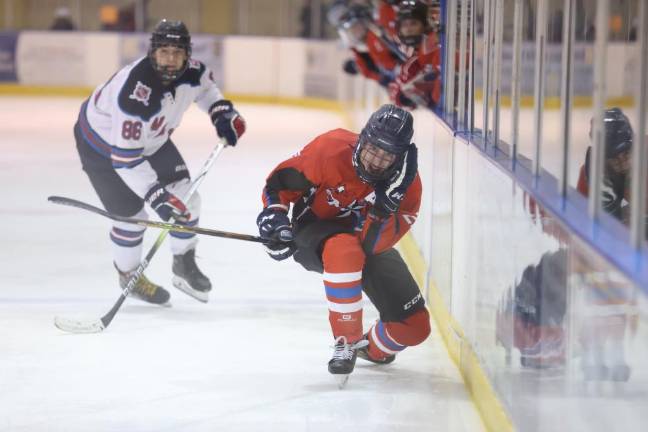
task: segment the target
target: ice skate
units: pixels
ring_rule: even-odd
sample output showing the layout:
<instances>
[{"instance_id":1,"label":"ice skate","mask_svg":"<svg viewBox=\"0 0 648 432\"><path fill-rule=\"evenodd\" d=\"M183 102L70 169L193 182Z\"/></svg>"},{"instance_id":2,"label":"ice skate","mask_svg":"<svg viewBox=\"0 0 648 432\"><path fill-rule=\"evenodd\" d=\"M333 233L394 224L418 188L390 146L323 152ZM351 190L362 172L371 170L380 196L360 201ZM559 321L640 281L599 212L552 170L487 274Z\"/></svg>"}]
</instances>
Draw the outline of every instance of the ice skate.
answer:
<instances>
[{"instance_id":1,"label":"ice skate","mask_svg":"<svg viewBox=\"0 0 648 432\"><path fill-rule=\"evenodd\" d=\"M369 356L369 347L368 334L363 335L363 340L366 341L366 345L358 348L357 353L357 357L362 359L376 364L385 365L391 363L395 360L396 354L387 355L381 359L375 359Z\"/></svg>"},{"instance_id":2,"label":"ice skate","mask_svg":"<svg viewBox=\"0 0 648 432\"><path fill-rule=\"evenodd\" d=\"M200 271L195 262L195 249L191 249L182 255L174 255L172 268L174 275L172 282L175 287L201 302L208 302L208 294L212 287L211 283L207 277Z\"/></svg>"},{"instance_id":3,"label":"ice skate","mask_svg":"<svg viewBox=\"0 0 648 432\"><path fill-rule=\"evenodd\" d=\"M363 339L353 344L348 344L345 336L341 336L336 339L336 341L332 358L328 364L328 369L331 374L335 375L338 383L338 387L342 389L346 386L350 373L353 372L358 351L358 349L368 346L368 341Z\"/></svg>"},{"instance_id":4,"label":"ice skate","mask_svg":"<svg viewBox=\"0 0 648 432\"><path fill-rule=\"evenodd\" d=\"M169 303L170 295L164 288L153 283L143 274L142 274L132 288L129 295L134 298L136 298L149 303L167 307L172 305ZM135 272L123 272L115 266L119 274L119 283L122 290L126 288L130 279Z\"/></svg>"}]
</instances>

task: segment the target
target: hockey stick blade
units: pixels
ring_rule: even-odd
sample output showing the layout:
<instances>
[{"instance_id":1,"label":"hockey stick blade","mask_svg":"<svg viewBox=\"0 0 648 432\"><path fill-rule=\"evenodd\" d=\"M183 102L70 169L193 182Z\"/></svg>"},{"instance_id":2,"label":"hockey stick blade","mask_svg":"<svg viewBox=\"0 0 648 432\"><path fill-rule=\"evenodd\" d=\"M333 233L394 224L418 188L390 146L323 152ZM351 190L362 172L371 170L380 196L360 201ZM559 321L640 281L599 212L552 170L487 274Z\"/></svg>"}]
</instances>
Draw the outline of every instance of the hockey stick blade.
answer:
<instances>
[{"instance_id":1,"label":"hockey stick blade","mask_svg":"<svg viewBox=\"0 0 648 432\"><path fill-rule=\"evenodd\" d=\"M55 326L61 330L68 333L80 334L89 333L97 333L101 332L106 328L101 320L95 320L83 321L70 319L62 317L55 317L54 322Z\"/></svg>"},{"instance_id":2,"label":"hockey stick blade","mask_svg":"<svg viewBox=\"0 0 648 432\"><path fill-rule=\"evenodd\" d=\"M261 243L267 243L268 241L257 236L210 229L193 226L188 226L167 222L161 222L135 218L119 216L89 204L70 198L58 196L50 196L47 200L55 204L64 205L78 208L95 213L113 220L128 223L135 224L140 226L158 228L176 232L192 233L224 238Z\"/></svg>"}]
</instances>

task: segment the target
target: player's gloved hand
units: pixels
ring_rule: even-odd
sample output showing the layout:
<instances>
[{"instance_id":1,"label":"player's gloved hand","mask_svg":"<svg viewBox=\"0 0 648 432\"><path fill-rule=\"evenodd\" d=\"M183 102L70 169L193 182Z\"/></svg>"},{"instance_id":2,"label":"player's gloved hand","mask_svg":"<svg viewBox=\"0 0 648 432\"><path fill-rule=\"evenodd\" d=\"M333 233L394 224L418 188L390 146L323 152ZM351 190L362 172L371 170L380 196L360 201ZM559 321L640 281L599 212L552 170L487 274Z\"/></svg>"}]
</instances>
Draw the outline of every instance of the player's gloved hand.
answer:
<instances>
[{"instance_id":1,"label":"player's gloved hand","mask_svg":"<svg viewBox=\"0 0 648 432\"><path fill-rule=\"evenodd\" d=\"M356 63L354 59L347 59L343 64L343 68L344 72L350 75L357 75L358 73L358 68Z\"/></svg>"},{"instance_id":2,"label":"player's gloved hand","mask_svg":"<svg viewBox=\"0 0 648 432\"><path fill-rule=\"evenodd\" d=\"M234 109L231 101L227 100L220 100L212 105L209 112L212 121L220 138L224 138L229 146L235 146L238 140L244 133L246 129L246 124L244 120L237 110Z\"/></svg>"},{"instance_id":3,"label":"player's gloved hand","mask_svg":"<svg viewBox=\"0 0 648 432\"><path fill-rule=\"evenodd\" d=\"M404 158L403 166L393 174L391 178L376 185L375 190L376 199L374 204L370 211L370 215L379 219L383 219L397 212L408 188L415 179L417 172L417 149L414 143L412 143Z\"/></svg>"},{"instance_id":4,"label":"player's gloved hand","mask_svg":"<svg viewBox=\"0 0 648 432\"><path fill-rule=\"evenodd\" d=\"M388 88L389 84L393 82L395 78L393 74L388 72L381 72L383 71L379 72L379 76L378 83L383 87Z\"/></svg>"},{"instance_id":5,"label":"player's gloved hand","mask_svg":"<svg viewBox=\"0 0 648 432\"><path fill-rule=\"evenodd\" d=\"M269 241L264 244L266 251L270 257L278 261L288 258L293 255L296 249L293 239L294 239L291 224L285 209L278 207L266 208L257 216L257 225L259 229L260 236Z\"/></svg>"},{"instance_id":6,"label":"player's gloved hand","mask_svg":"<svg viewBox=\"0 0 648 432\"><path fill-rule=\"evenodd\" d=\"M164 187L157 183L145 196L145 201L155 210L162 220L167 221L171 218L180 223L185 223L189 221L191 216L184 203L176 196L167 191Z\"/></svg>"}]
</instances>

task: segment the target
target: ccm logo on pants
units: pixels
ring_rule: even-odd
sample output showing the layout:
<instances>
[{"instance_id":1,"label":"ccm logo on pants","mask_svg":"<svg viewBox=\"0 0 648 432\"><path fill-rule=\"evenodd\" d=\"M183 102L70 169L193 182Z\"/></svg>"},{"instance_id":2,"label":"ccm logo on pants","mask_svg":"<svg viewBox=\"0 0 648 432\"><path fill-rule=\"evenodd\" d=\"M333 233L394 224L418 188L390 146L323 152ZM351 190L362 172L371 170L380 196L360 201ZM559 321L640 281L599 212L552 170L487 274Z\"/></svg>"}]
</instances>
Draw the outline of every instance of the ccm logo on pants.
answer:
<instances>
[{"instance_id":1,"label":"ccm logo on pants","mask_svg":"<svg viewBox=\"0 0 648 432\"><path fill-rule=\"evenodd\" d=\"M409 309L418 302L421 298L421 293L418 293L415 297L404 305L404 310L408 310Z\"/></svg>"}]
</instances>

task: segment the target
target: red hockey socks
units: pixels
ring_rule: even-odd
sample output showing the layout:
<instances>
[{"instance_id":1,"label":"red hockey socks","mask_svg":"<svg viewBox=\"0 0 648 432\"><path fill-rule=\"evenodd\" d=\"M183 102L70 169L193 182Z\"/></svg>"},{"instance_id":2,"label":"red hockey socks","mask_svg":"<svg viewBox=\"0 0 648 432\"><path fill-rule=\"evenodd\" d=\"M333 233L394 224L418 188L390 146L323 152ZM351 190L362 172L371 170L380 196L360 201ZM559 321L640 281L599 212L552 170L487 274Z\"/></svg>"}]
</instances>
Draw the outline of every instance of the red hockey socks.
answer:
<instances>
[{"instance_id":1,"label":"red hockey socks","mask_svg":"<svg viewBox=\"0 0 648 432\"><path fill-rule=\"evenodd\" d=\"M407 347L417 345L423 342L428 336L430 332L430 318L427 309L420 309L416 312L401 322L383 322L379 320L376 324L372 326L368 334L370 343L369 348L369 353L370 357L377 360L382 359L389 355L395 355Z\"/></svg>"},{"instance_id":2,"label":"red hockey socks","mask_svg":"<svg viewBox=\"0 0 648 432\"><path fill-rule=\"evenodd\" d=\"M338 234L326 240L322 254L322 259L324 267L323 279L329 308L329 318L334 338L343 336L351 343L362 339L362 271L365 260L365 256L358 239L354 236L349 234Z\"/></svg>"}]
</instances>

